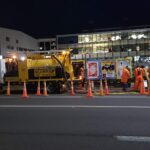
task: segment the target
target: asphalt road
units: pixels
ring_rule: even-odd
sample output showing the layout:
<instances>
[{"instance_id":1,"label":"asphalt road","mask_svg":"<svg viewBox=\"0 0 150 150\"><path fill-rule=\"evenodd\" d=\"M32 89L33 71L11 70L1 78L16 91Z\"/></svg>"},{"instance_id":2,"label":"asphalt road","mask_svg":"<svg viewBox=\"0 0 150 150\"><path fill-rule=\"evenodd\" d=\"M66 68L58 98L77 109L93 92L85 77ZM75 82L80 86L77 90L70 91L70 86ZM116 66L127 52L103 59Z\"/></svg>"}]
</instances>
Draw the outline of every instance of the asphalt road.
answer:
<instances>
[{"instance_id":1,"label":"asphalt road","mask_svg":"<svg viewBox=\"0 0 150 150\"><path fill-rule=\"evenodd\" d=\"M0 97L0 150L61 150L110 150L150 150L150 97L146 96L111 96L87 98L86 96L76 96L56 95L45 97L30 96L28 99L24 99L17 95L9 97L2 95Z\"/></svg>"}]
</instances>

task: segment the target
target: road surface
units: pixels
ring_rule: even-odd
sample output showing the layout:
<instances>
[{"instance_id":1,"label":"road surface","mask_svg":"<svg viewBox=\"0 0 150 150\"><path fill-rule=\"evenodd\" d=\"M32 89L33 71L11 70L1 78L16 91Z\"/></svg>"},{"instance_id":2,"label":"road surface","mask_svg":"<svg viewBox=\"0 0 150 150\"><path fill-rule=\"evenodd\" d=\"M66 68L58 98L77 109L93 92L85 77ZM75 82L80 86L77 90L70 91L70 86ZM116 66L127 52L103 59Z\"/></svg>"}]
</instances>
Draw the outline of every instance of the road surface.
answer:
<instances>
[{"instance_id":1,"label":"road surface","mask_svg":"<svg viewBox=\"0 0 150 150\"><path fill-rule=\"evenodd\" d=\"M87 98L86 96L78 95L72 97L65 95L54 95L46 97L38 97L31 95L28 99L24 99L17 95L13 95L9 97L2 95L0 97L0 150L45 150L58 150L62 149L67 150L114 150L135 150L150 150L150 97L146 96L127 96L123 95L117 96L108 96L102 97L96 96L92 98Z\"/></svg>"}]
</instances>

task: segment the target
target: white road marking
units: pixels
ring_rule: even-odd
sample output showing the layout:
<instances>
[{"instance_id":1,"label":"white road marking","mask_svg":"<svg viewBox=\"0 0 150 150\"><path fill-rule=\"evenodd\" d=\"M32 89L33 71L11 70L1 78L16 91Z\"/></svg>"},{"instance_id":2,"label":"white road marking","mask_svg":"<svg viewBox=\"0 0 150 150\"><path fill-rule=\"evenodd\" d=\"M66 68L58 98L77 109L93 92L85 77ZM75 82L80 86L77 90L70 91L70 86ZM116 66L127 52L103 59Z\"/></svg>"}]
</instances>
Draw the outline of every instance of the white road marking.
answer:
<instances>
[{"instance_id":1,"label":"white road marking","mask_svg":"<svg viewBox=\"0 0 150 150\"><path fill-rule=\"evenodd\" d=\"M91 106L85 105L0 105L0 108L113 108L120 109L118 108L131 109L150 109L150 106L96 106L92 105L94 106L89 105Z\"/></svg>"},{"instance_id":2,"label":"white road marking","mask_svg":"<svg viewBox=\"0 0 150 150\"><path fill-rule=\"evenodd\" d=\"M116 140L123 141L136 142L150 142L150 137L134 136L116 136L114 137L118 139Z\"/></svg>"}]
</instances>

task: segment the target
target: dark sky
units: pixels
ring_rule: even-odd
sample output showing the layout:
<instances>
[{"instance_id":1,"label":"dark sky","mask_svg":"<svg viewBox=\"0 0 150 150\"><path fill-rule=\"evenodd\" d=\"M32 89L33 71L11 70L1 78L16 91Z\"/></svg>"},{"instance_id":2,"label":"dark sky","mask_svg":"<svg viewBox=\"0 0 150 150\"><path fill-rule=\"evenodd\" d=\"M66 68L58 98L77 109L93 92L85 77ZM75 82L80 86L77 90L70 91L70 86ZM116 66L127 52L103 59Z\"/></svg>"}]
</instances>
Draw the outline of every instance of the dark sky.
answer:
<instances>
[{"instance_id":1,"label":"dark sky","mask_svg":"<svg viewBox=\"0 0 150 150\"><path fill-rule=\"evenodd\" d=\"M58 34L63 34L78 33L83 30L87 30L93 31L93 29L113 27L122 27L131 26L146 25L150 25L150 1L148 0L88 0L30 0L3 0L0 4L0 26L15 29L20 30L34 37L39 38L49 37Z\"/></svg>"}]
</instances>

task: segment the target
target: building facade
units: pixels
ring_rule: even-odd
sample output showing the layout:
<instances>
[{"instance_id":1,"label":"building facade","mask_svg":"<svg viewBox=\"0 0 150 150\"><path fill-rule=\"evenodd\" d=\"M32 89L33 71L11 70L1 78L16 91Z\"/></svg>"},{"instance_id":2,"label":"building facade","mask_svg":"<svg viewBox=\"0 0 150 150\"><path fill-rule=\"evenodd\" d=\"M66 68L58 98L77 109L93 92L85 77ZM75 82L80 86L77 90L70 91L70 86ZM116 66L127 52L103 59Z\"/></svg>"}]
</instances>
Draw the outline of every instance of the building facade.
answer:
<instances>
[{"instance_id":1,"label":"building facade","mask_svg":"<svg viewBox=\"0 0 150 150\"><path fill-rule=\"evenodd\" d=\"M38 46L37 39L34 38L20 31L9 29L4 28L0 28L0 55L4 56L4 57L8 55L10 54L8 53L22 52L29 51L33 51L38 49Z\"/></svg>"},{"instance_id":2,"label":"building facade","mask_svg":"<svg viewBox=\"0 0 150 150\"><path fill-rule=\"evenodd\" d=\"M140 28L124 30L103 31L99 32L79 34L63 35L58 35L57 38L57 49L61 49L70 48L75 49L75 48L79 50L79 54L72 57L74 58L71 59L84 59L86 53L86 57L91 58L98 58L105 59L114 58L129 57L133 57L133 61L136 62L141 61L141 63L149 63L150 59L150 28L148 27L149 28L140 27Z\"/></svg>"},{"instance_id":3,"label":"building facade","mask_svg":"<svg viewBox=\"0 0 150 150\"><path fill-rule=\"evenodd\" d=\"M38 41L38 47L40 51L46 51L51 50L55 50L57 46L56 43L56 38L44 38L36 40Z\"/></svg>"}]
</instances>

